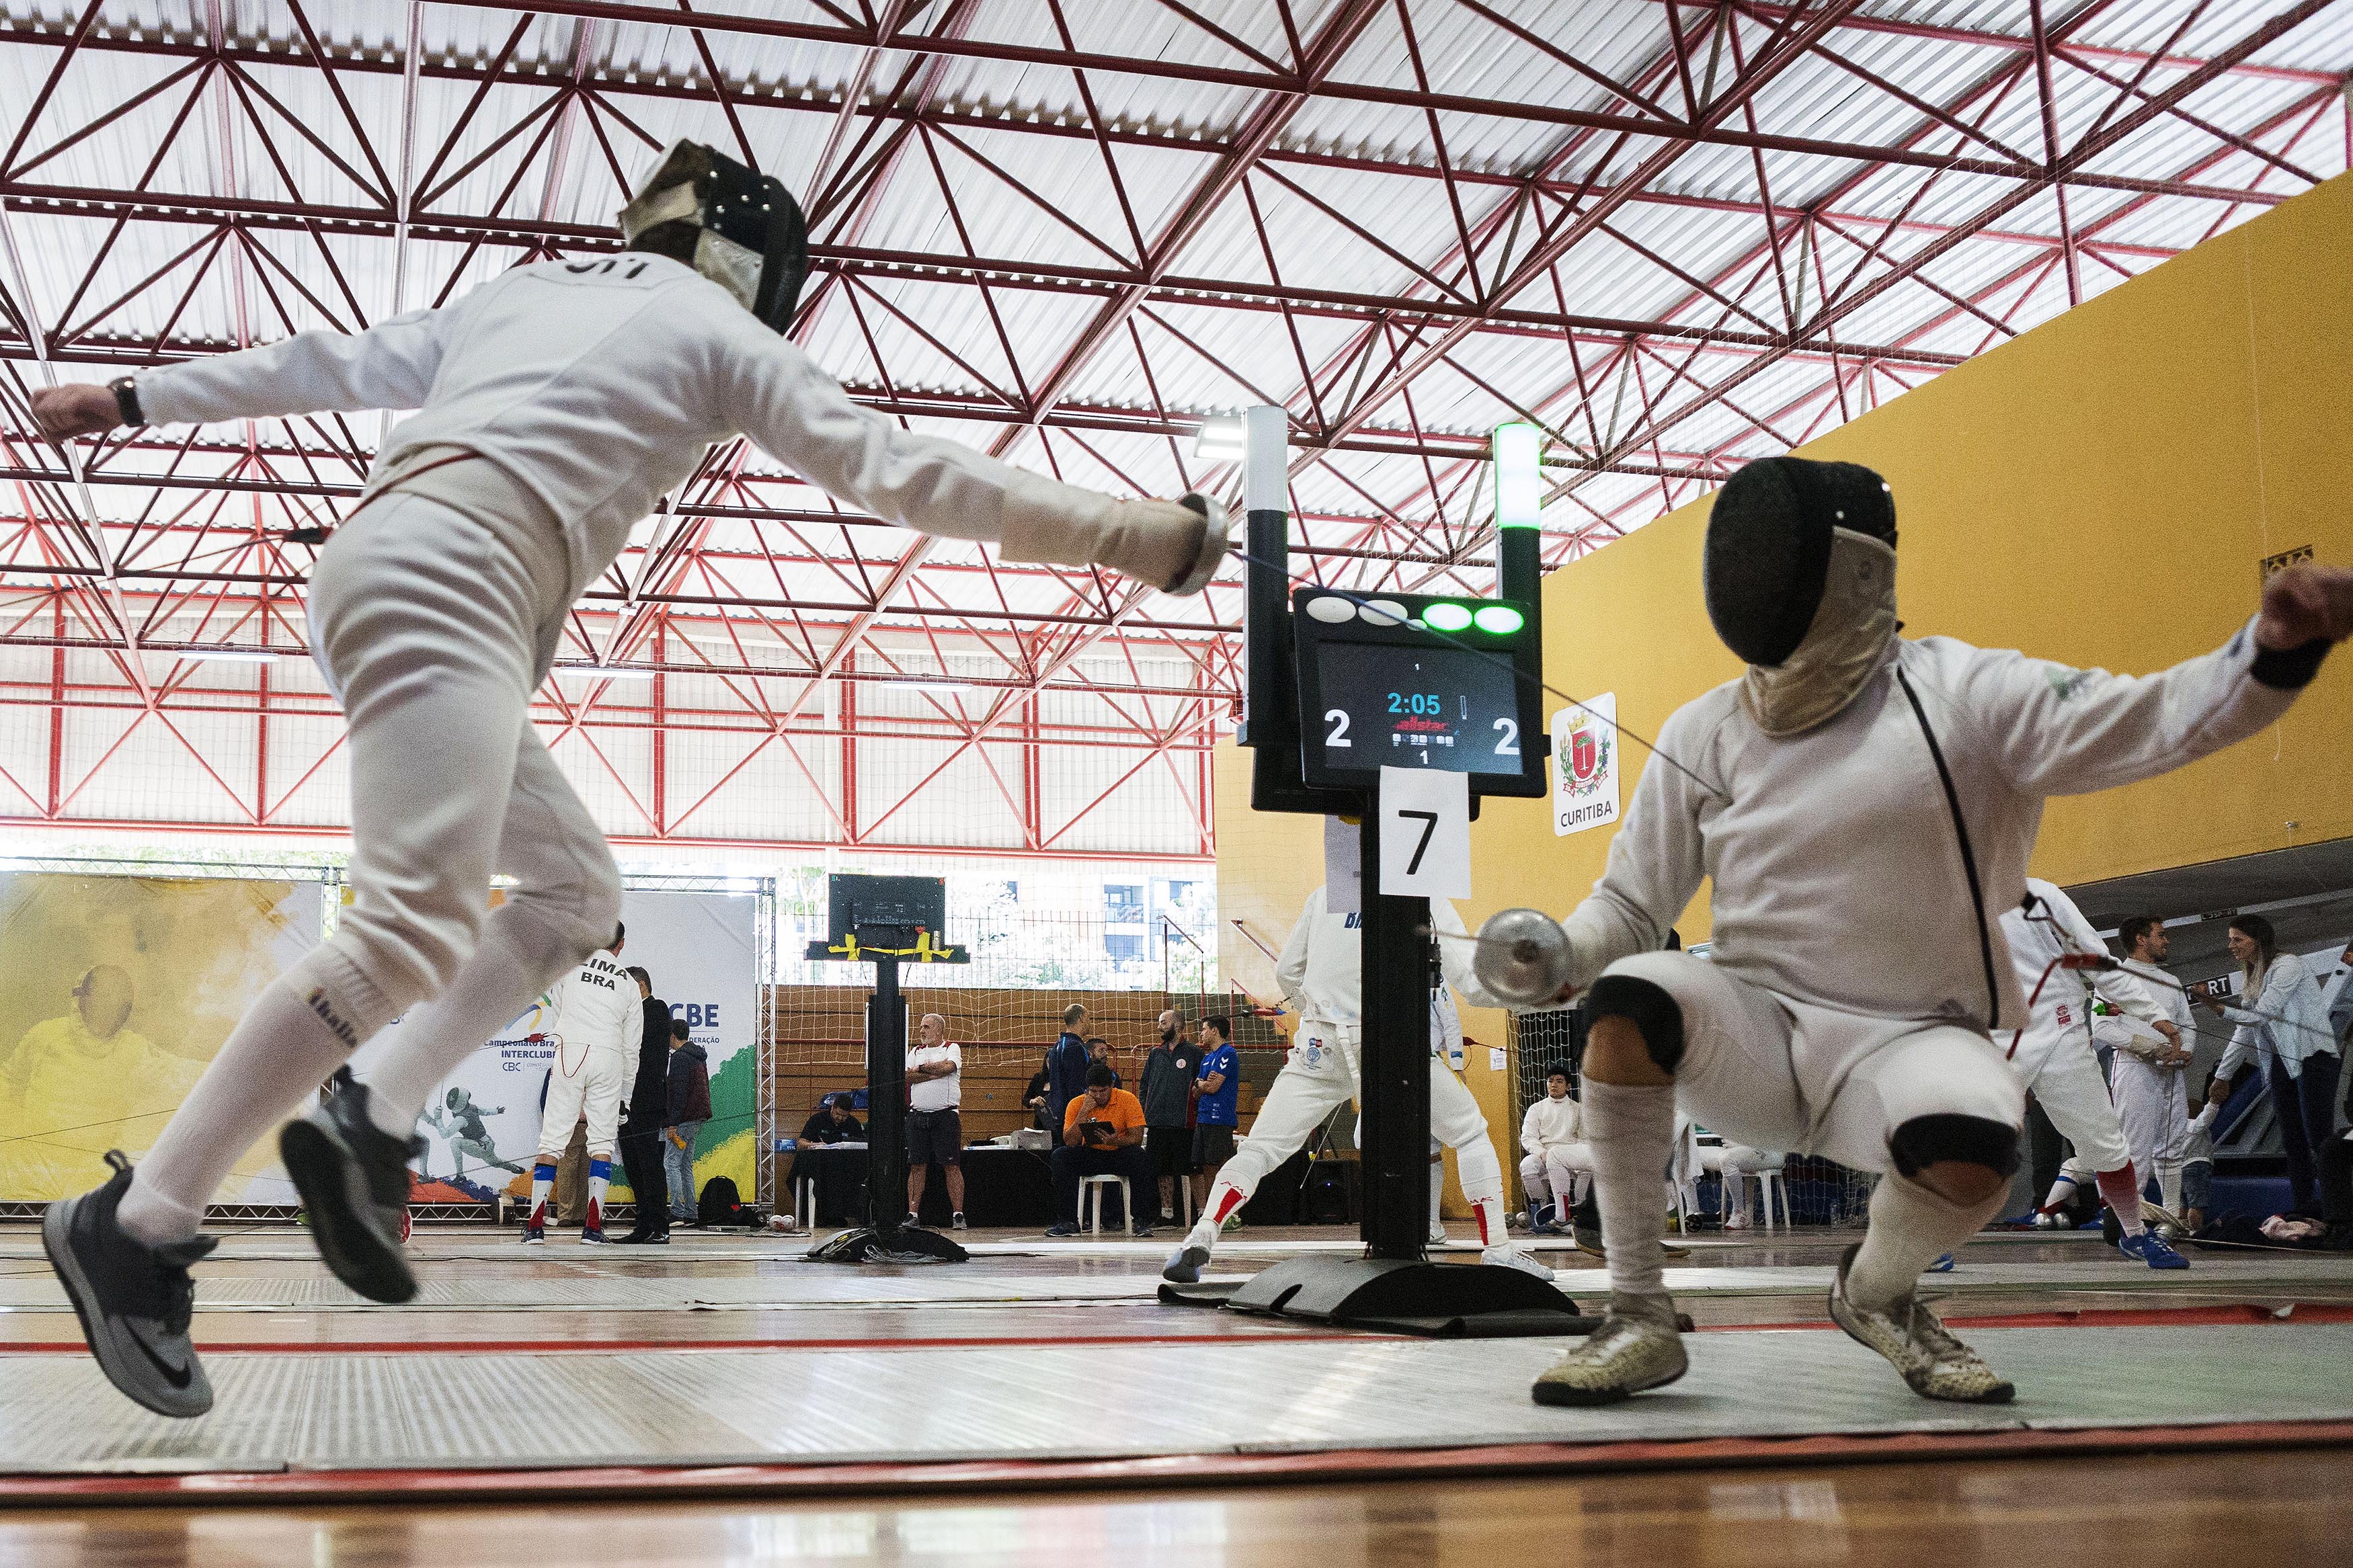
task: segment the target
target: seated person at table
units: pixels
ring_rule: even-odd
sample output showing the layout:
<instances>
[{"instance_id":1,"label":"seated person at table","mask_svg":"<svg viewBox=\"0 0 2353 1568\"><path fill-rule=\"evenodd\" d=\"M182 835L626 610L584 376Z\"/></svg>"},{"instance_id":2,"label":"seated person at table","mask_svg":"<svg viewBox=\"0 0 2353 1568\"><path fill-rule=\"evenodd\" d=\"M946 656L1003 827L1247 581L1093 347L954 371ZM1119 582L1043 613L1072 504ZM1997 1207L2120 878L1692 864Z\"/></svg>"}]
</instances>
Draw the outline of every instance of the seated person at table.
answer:
<instances>
[{"instance_id":1,"label":"seated person at table","mask_svg":"<svg viewBox=\"0 0 2353 1568\"><path fill-rule=\"evenodd\" d=\"M849 1095L828 1095L802 1129L797 1142L804 1144L831 1144L844 1142L863 1142L866 1138L865 1129L851 1113Z\"/></svg>"},{"instance_id":2,"label":"seated person at table","mask_svg":"<svg viewBox=\"0 0 2353 1568\"><path fill-rule=\"evenodd\" d=\"M1146 1128L1142 1108L1134 1094L1115 1087L1115 1075L1107 1065L1097 1064L1089 1068L1085 1091L1069 1103L1061 1142L1053 1150L1050 1162L1056 1203L1056 1224L1044 1233L1050 1237L1079 1235L1080 1197L1083 1177L1105 1173L1125 1178L1131 1205L1128 1215L1138 1237L1149 1237L1152 1229L1132 1205L1146 1191L1149 1173L1142 1148Z\"/></svg>"}]
</instances>

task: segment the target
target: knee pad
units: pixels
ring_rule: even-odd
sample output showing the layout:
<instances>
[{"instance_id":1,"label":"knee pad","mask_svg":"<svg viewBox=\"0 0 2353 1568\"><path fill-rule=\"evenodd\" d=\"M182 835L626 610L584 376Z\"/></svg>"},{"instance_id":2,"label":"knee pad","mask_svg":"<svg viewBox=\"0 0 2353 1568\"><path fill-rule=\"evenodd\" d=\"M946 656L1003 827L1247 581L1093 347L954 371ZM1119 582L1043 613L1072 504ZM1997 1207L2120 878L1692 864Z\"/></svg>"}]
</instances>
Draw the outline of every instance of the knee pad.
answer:
<instances>
[{"instance_id":1,"label":"knee pad","mask_svg":"<svg viewBox=\"0 0 2353 1568\"><path fill-rule=\"evenodd\" d=\"M1915 1118L1898 1126L1889 1137L1888 1147L1898 1173L1910 1179L1928 1165L1952 1160L1983 1166L2006 1178L2014 1174L2021 1162L2019 1130L1999 1121L1961 1114L1937 1114Z\"/></svg>"},{"instance_id":2,"label":"knee pad","mask_svg":"<svg viewBox=\"0 0 2353 1568\"><path fill-rule=\"evenodd\" d=\"M1590 1017L1595 1023L1605 1017L1624 1017L1639 1030L1651 1061L1662 1071L1675 1072L1684 1053L1684 1031L1680 1007L1671 994L1653 983L1632 975L1605 973L1590 988L1588 1005Z\"/></svg>"}]
</instances>

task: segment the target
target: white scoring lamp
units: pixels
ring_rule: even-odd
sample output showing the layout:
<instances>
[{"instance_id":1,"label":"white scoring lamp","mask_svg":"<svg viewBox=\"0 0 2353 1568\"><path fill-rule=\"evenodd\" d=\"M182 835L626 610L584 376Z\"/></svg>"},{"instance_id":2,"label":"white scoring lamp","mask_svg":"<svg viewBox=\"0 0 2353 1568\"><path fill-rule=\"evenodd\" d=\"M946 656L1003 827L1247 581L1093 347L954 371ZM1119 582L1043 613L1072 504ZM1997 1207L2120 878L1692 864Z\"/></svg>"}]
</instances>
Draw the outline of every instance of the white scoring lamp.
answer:
<instances>
[{"instance_id":1,"label":"white scoring lamp","mask_svg":"<svg viewBox=\"0 0 2353 1568\"><path fill-rule=\"evenodd\" d=\"M1197 431L1193 455L1198 459L1215 462L1235 462L1242 460L1248 454L1248 430L1242 419L1220 418L1206 421Z\"/></svg>"},{"instance_id":2,"label":"white scoring lamp","mask_svg":"<svg viewBox=\"0 0 2353 1568\"><path fill-rule=\"evenodd\" d=\"M1538 529L1541 522L1541 498L1540 462L1543 431L1532 423L1506 423L1493 431L1492 445L1495 489L1495 524L1502 529Z\"/></svg>"}]
</instances>

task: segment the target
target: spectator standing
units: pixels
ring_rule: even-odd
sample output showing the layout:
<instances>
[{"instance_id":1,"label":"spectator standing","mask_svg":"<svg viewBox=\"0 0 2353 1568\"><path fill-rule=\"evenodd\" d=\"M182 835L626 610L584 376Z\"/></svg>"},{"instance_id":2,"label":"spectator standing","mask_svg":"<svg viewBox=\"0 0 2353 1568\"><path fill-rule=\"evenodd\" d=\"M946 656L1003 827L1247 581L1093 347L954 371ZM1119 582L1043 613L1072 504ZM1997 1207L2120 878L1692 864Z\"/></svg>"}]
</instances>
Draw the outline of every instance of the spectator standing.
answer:
<instances>
[{"instance_id":1,"label":"spectator standing","mask_svg":"<svg viewBox=\"0 0 2353 1568\"><path fill-rule=\"evenodd\" d=\"M693 1166L696 1141L701 1128L712 1115L706 1051L691 1040L685 1020L675 1020L671 1026L672 1047L668 1064L668 1106L664 1149L670 1214L674 1224L694 1225L697 1221L697 1192Z\"/></svg>"},{"instance_id":2,"label":"spectator standing","mask_svg":"<svg viewBox=\"0 0 2353 1568\"><path fill-rule=\"evenodd\" d=\"M668 1066L673 1023L667 1004L652 995L649 973L641 966L630 966L627 972L638 985L641 1000L642 1029L637 1063L618 1142L637 1213L632 1229L619 1239L621 1245L668 1245L671 1220L662 1134L668 1113Z\"/></svg>"},{"instance_id":3,"label":"spectator standing","mask_svg":"<svg viewBox=\"0 0 2353 1568\"><path fill-rule=\"evenodd\" d=\"M1234 1154L1240 1078L1238 1053L1232 1043L1230 1024L1225 1016L1205 1018L1200 1028L1200 1058L1196 1083L1195 1131L1193 1152L1196 1213L1203 1213L1219 1168Z\"/></svg>"},{"instance_id":4,"label":"spectator standing","mask_svg":"<svg viewBox=\"0 0 2353 1568\"><path fill-rule=\"evenodd\" d=\"M2237 1009L2220 998L2207 998L2209 1005L2238 1025L2218 1067L2208 1093L2218 1103L2230 1096L2234 1072L2253 1061L2267 1079L2287 1162L2295 1211L2307 1215L2317 1212L2316 1154L2334 1132L2340 1057L2321 991L2301 956L2278 952L2274 927L2262 916L2245 915L2230 921L2229 950L2242 966L2242 997L2252 998L2253 1013Z\"/></svg>"},{"instance_id":5,"label":"spectator standing","mask_svg":"<svg viewBox=\"0 0 2353 1568\"><path fill-rule=\"evenodd\" d=\"M910 1108L907 1133L908 1170L907 1186L908 1225L919 1225L921 1203L931 1164L942 1166L952 1209L952 1229L965 1230L964 1174L959 1160L963 1143L960 1113L961 1047L950 1039L943 1016L928 1013L920 1020L918 1042L908 1048L906 1067Z\"/></svg>"},{"instance_id":6,"label":"spectator standing","mask_svg":"<svg viewBox=\"0 0 2353 1568\"><path fill-rule=\"evenodd\" d=\"M1090 1036L1085 1038L1090 1066L1100 1065L1109 1068L1113 1071L1114 1087L1124 1087L1124 1079L1118 1069L1110 1043L1104 1037Z\"/></svg>"},{"instance_id":7,"label":"spectator standing","mask_svg":"<svg viewBox=\"0 0 2353 1568\"><path fill-rule=\"evenodd\" d=\"M1170 1008L1158 1015L1159 1043L1149 1052L1141 1074L1139 1097L1147 1124L1146 1153L1157 1183L1160 1220L1170 1223L1176 1219L1176 1184L1188 1180L1194 1170L1192 1106L1200 1054L1199 1047L1186 1037L1180 1014Z\"/></svg>"},{"instance_id":8,"label":"spectator standing","mask_svg":"<svg viewBox=\"0 0 2353 1568\"><path fill-rule=\"evenodd\" d=\"M1090 1068L1084 1091L1068 1105L1062 1140L1050 1159L1058 1222L1044 1233L1050 1237L1069 1237L1079 1233L1080 1195L1084 1176L1110 1173L1126 1179L1132 1208L1127 1217L1138 1237L1149 1237L1153 1230L1134 1213L1134 1203L1146 1189L1147 1167L1142 1151L1146 1127L1141 1104L1134 1094L1114 1087L1110 1068L1097 1063Z\"/></svg>"},{"instance_id":9,"label":"spectator standing","mask_svg":"<svg viewBox=\"0 0 2353 1568\"><path fill-rule=\"evenodd\" d=\"M1082 1004L1071 1003L1062 1012L1063 1031L1046 1055L1045 1071L1047 1078L1046 1127L1059 1139L1066 1121L1068 1105L1085 1091L1091 1060L1081 1031L1087 1018L1087 1010Z\"/></svg>"}]
</instances>

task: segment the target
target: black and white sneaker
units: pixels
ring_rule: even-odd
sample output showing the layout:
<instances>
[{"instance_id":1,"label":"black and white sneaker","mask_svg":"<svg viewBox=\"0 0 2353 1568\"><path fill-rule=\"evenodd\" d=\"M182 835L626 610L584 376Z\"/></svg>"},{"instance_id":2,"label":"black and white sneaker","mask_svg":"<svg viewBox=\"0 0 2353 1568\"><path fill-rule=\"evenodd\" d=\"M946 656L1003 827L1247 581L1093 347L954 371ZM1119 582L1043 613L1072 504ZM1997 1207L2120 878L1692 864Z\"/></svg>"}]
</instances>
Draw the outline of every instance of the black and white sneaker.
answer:
<instances>
[{"instance_id":1,"label":"black and white sneaker","mask_svg":"<svg viewBox=\"0 0 2353 1568\"><path fill-rule=\"evenodd\" d=\"M417 1295L417 1284L401 1243L411 1182L407 1162L425 1152L425 1140L398 1138L375 1126L367 1112L368 1089L339 1068L332 1079L337 1090L325 1101L287 1125L280 1138L281 1159L301 1199L322 1258L340 1281L368 1300L389 1304L406 1303Z\"/></svg>"},{"instance_id":2,"label":"black and white sneaker","mask_svg":"<svg viewBox=\"0 0 2353 1568\"><path fill-rule=\"evenodd\" d=\"M74 1308L89 1347L111 1384L136 1403L162 1415L185 1418L205 1415L213 1405L213 1390L189 1340L194 1286L187 1268L214 1249L215 1238L204 1237L163 1247L148 1247L122 1231L116 1212L132 1182L132 1164L118 1150L105 1156L115 1173L103 1186L79 1197L52 1203L44 1214L43 1246Z\"/></svg>"}]
</instances>

